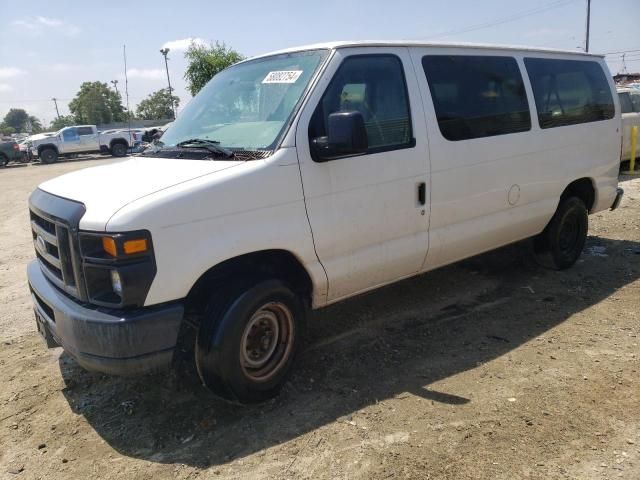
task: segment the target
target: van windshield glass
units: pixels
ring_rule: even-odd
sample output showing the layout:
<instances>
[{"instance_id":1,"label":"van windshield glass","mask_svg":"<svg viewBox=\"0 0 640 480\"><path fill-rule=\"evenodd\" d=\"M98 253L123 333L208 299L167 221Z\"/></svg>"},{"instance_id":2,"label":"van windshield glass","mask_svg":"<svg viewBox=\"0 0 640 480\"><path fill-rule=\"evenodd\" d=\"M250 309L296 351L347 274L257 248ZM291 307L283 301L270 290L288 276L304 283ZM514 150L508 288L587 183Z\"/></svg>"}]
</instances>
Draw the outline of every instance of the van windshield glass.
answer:
<instances>
[{"instance_id":1,"label":"van windshield glass","mask_svg":"<svg viewBox=\"0 0 640 480\"><path fill-rule=\"evenodd\" d=\"M161 144L165 147L175 147L182 142L193 139L214 141L222 147L241 150L272 150L278 142L312 77L327 54L328 50L316 50L271 56L238 64L219 73L195 96L161 138Z\"/></svg>"}]
</instances>

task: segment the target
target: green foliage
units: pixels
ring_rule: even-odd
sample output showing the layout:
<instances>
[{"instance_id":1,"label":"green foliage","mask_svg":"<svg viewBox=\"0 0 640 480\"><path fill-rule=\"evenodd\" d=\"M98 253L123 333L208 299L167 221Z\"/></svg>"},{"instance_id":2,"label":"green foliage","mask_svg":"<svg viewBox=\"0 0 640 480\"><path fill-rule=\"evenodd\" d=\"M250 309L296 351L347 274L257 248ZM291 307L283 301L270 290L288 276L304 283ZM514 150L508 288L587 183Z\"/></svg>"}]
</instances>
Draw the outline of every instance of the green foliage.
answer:
<instances>
[{"instance_id":1,"label":"green foliage","mask_svg":"<svg viewBox=\"0 0 640 480\"><path fill-rule=\"evenodd\" d=\"M3 134L20 133L29 132L29 123L31 126L31 133L40 133L42 130L42 125L39 119L34 116L30 115L23 109L12 108L5 116L3 121L0 125L0 130Z\"/></svg>"},{"instance_id":2,"label":"green foliage","mask_svg":"<svg viewBox=\"0 0 640 480\"><path fill-rule=\"evenodd\" d=\"M27 113L24 109L11 108L7 114L6 114L2 123L2 127L9 127L13 128L16 133L21 133L25 131L27 120L29 119L29 115Z\"/></svg>"},{"instance_id":3,"label":"green foliage","mask_svg":"<svg viewBox=\"0 0 640 480\"><path fill-rule=\"evenodd\" d=\"M65 127L76 125L76 121L74 115L68 115L66 116L62 116L52 121L50 125L49 130L53 131L57 131Z\"/></svg>"},{"instance_id":4,"label":"green foliage","mask_svg":"<svg viewBox=\"0 0 640 480\"><path fill-rule=\"evenodd\" d=\"M173 117L172 100L174 108L177 110L180 100L176 95L171 96L168 88L164 88L153 93L139 103L137 107L137 117L141 119L149 120L168 119Z\"/></svg>"},{"instance_id":5,"label":"green foliage","mask_svg":"<svg viewBox=\"0 0 640 480\"><path fill-rule=\"evenodd\" d=\"M108 88L107 83L97 82L85 82L80 86L80 90L69 104L69 108L75 119L75 124L100 124L124 121L126 119L126 115L120 94Z\"/></svg>"},{"instance_id":6,"label":"green foliage","mask_svg":"<svg viewBox=\"0 0 640 480\"><path fill-rule=\"evenodd\" d=\"M185 57L188 61L188 65L184 77L187 83L187 88L191 94L195 96L206 84L213 76L228 67L246 58L239 53L224 44L216 42L214 44L204 45L192 43L185 53Z\"/></svg>"},{"instance_id":7,"label":"green foliage","mask_svg":"<svg viewBox=\"0 0 640 480\"><path fill-rule=\"evenodd\" d=\"M37 134L42 132L43 131L43 127L41 122L37 117L30 115L29 117L29 121L31 124L31 133L33 134Z\"/></svg>"}]
</instances>

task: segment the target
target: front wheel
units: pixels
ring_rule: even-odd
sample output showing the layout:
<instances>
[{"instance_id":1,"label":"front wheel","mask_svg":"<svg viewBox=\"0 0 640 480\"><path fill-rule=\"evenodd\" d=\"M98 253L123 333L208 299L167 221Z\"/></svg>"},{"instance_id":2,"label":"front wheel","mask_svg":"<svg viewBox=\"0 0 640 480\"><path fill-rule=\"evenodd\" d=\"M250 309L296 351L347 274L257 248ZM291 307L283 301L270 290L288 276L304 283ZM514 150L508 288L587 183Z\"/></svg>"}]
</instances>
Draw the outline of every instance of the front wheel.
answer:
<instances>
[{"instance_id":1,"label":"front wheel","mask_svg":"<svg viewBox=\"0 0 640 480\"><path fill-rule=\"evenodd\" d=\"M305 311L301 300L289 287L279 280L273 279L259 282L248 288L229 288L218 291L209 303L197 336L195 353L197 370L203 383L216 394L228 400L243 403L257 403L276 396L284 383L291 368L296 350L300 340Z\"/></svg>"},{"instance_id":2,"label":"front wheel","mask_svg":"<svg viewBox=\"0 0 640 480\"><path fill-rule=\"evenodd\" d=\"M583 250L586 240L588 228L588 212L583 201L576 197L570 197L561 201L552 219L543 232L534 239L534 248L538 262L543 266L557 270L563 270L569 268L577 261Z\"/></svg>"},{"instance_id":3,"label":"front wheel","mask_svg":"<svg viewBox=\"0 0 640 480\"><path fill-rule=\"evenodd\" d=\"M40 153L40 158L42 163L47 164L55 163L58 159L58 152L55 150L51 148L44 148Z\"/></svg>"}]
</instances>

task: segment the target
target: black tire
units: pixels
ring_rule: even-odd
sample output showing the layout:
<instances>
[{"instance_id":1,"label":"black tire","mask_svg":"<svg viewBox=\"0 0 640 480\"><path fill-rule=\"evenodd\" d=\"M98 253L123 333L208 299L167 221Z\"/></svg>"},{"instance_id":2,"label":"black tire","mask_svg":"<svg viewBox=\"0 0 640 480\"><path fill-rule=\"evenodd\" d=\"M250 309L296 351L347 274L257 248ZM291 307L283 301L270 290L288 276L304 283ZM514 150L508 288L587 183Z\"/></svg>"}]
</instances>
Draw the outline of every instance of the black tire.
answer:
<instances>
[{"instance_id":1,"label":"black tire","mask_svg":"<svg viewBox=\"0 0 640 480\"><path fill-rule=\"evenodd\" d=\"M572 266L579 258L585 245L588 229L588 211L583 201L576 197L570 197L562 200L553 217L543 232L534 239L534 248L538 262L544 267L562 271Z\"/></svg>"},{"instance_id":2,"label":"black tire","mask_svg":"<svg viewBox=\"0 0 640 480\"><path fill-rule=\"evenodd\" d=\"M9 162L9 158L3 154L0 154L0 166L5 167L7 166Z\"/></svg>"},{"instance_id":3,"label":"black tire","mask_svg":"<svg viewBox=\"0 0 640 480\"><path fill-rule=\"evenodd\" d=\"M51 148L44 148L39 154L40 159L42 164L51 164L57 162L58 158L58 153L55 149Z\"/></svg>"},{"instance_id":4,"label":"black tire","mask_svg":"<svg viewBox=\"0 0 640 480\"><path fill-rule=\"evenodd\" d=\"M221 288L208 305L196 339L195 357L198 373L204 385L219 396L229 401L246 404L263 402L277 395L285 382L292 365L296 350L301 341L305 311L302 301L289 287L279 280L272 279L258 282L247 288L240 286Z\"/></svg>"},{"instance_id":5,"label":"black tire","mask_svg":"<svg viewBox=\"0 0 640 480\"><path fill-rule=\"evenodd\" d=\"M128 148L127 145L121 142L117 142L113 144L112 145L110 150L112 155L112 156L119 157L123 157L127 155Z\"/></svg>"}]
</instances>

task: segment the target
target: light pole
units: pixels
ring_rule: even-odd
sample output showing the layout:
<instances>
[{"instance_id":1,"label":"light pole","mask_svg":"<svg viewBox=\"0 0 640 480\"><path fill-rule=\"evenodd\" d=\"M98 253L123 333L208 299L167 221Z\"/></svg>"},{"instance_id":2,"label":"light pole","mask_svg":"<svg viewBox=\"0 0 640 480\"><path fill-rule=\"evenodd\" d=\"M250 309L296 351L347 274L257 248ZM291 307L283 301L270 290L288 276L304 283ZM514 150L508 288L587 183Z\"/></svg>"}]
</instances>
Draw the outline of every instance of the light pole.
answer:
<instances>
[{"instance_id":1,"label":"light pole","mask_svg":"<svg viewBox=\"0 0 640 480\"><path fill-rule=\"evenodd\" d=\"M51 99L54 102L57 115L58 120L60 117L60 116L57 103L57 99L55 97Z\"/></svg>"},{"instance_id":2,"label":"light pole","mask_svg":"<svg viewBox=\"0 0 640 480\"><path fill-rule=\"evenodd\" d=\"M119 94L118 88L117 86L118 82L117 78L116 80L111 80L110 83L112 83L116 92L117 93Z\"/></svg>"},{"instance_id":3,"label":"light pole","mask_svg":"<svg viewBox=\"0 0 640 480\"><path fill-rule=\"evenodd\" d=\"M587 0L587 8L586 25L586 29L585 48L585 52L589 52L590 34L590 16L591 4L591 0Z\"/></svg>"},{"instance_id":4,"label":"light pole","mask_svg":"<svg viewBox=\"0 0 640 480\"><path fill-rule=\"evenodd\" d=\"M176 116L172 95L172 88L171 86L169 73L168 66L168 60L167 56L170 50L170 49L165 47L160 50L160 52L164 57L165 64L168 84L169 98L173 115L173 119L175 120Z\"/></svg>"}]
</instances>

